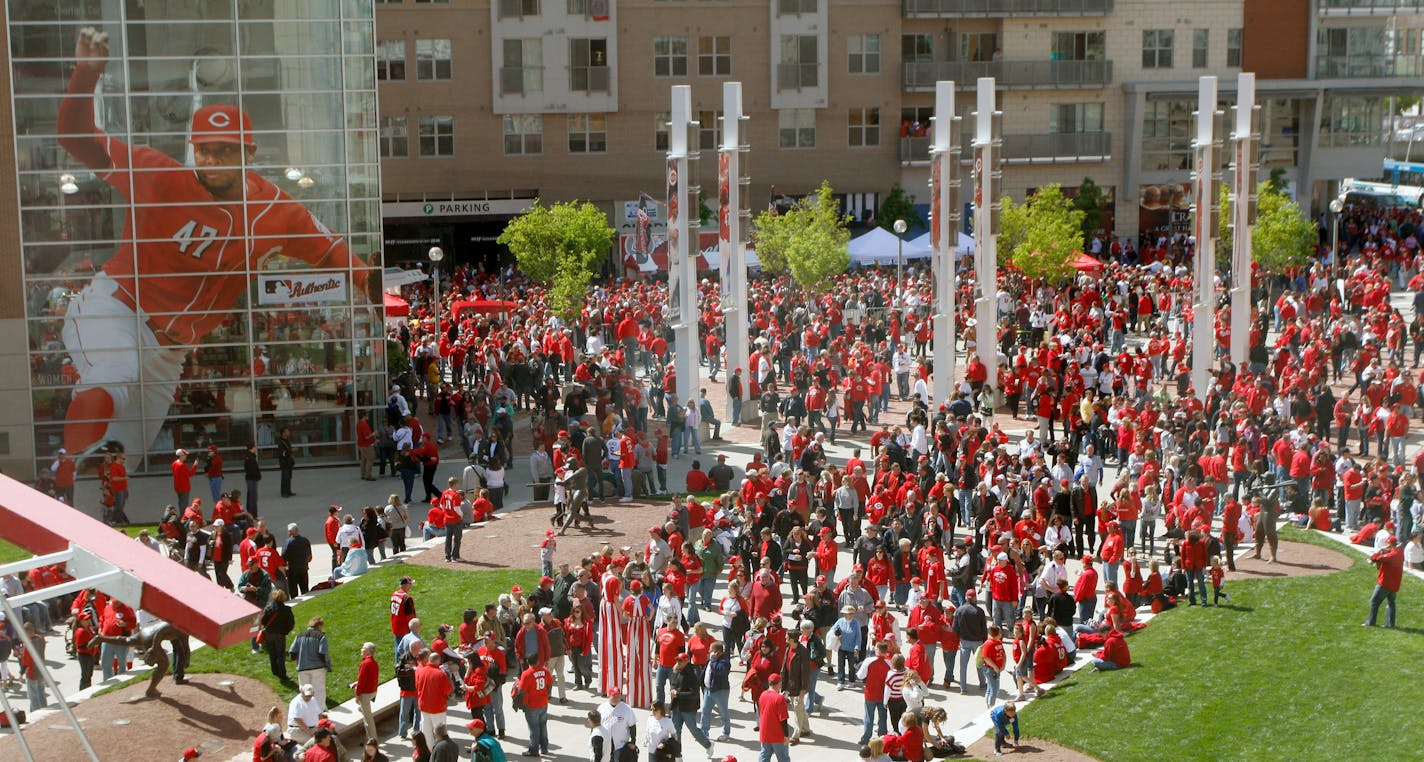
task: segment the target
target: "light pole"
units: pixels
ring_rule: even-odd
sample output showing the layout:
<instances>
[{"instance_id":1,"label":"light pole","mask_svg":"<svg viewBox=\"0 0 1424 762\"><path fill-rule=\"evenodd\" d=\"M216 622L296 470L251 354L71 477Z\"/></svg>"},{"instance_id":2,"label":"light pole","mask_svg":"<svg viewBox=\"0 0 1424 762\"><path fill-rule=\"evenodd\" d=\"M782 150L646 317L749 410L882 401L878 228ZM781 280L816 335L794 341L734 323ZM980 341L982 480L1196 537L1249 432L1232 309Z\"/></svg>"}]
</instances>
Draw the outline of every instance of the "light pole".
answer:
<instances>
[{"instance_id":1,"label":"light pole","mask_svg":"<svg viewBox=\"0 0 1424 762\"><path fill-rule=\"evenodd\" d=\"M1344 208L1344 203L1342 198L1337 197L1331 200L1328 207L1332 216L1332 244L1331 248L1332 260L1336 276L1338 277L1341 270L1342 264L1338 247L1338 239L1339 217Z\"/></svg>"},{"instance_id":2,"label":"light pole","mask_svg":"<svg viewBox=\"0 0 1424 762\"><path fill-rule=\"evenodd\" d=\"M443 379L443 359L438 352L441 331L440 318L440 305L441 295L439 275L440 269L440 264L444 257L443 249L438 246L432 246L428 251L427 257L432 264L432 274L434 282L432 305L433 303L434 329L437 349L436 358Z\"/></svg>"},{"instance_id":3,"label":"light pole","mask_svg":"<svg viewBox=\"0 0 1424 762\"><path fill-rule=\"evenodd\" d=\"M897 236L897 262L896 275L895 306L898 310L903 308L903 235L907 229L907 223L902 219L897 219L893 224L893 228Z\"/></svg>"}]
</instances>

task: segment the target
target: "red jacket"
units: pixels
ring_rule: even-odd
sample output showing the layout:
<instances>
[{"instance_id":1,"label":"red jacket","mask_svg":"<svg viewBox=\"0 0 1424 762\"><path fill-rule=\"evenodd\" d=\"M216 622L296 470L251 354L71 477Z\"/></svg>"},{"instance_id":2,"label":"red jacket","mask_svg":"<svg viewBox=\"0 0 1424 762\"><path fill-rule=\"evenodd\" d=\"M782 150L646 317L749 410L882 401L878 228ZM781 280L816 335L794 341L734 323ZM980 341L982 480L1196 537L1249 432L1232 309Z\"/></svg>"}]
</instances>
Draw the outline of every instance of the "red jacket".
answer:
<instances>
[{"instance_id":1,"label":"red jacket","mask_svg":"<svg viewBox=\"0 0 1424 762\"><path fill-rule=\"evenodd\" d=\"M522 626L515 637L515 654L521 662L531 656L536 656L538 664L542 665L548 660L550 653L550 647L547 633L543 625L536 622L533 626L537 641L537 654L528 654L527 635L531 625Z\"/></svg>"},{"instance_id":2,"label":"red jacket","mask_svg":"<svg viewBox=\"0 0 1424 762\"><path fill-rule=\"evenodd\" d=\"M364 657L359 666L355 691L356 695L375 694L379 684L379 667L373 656Z\"/></svg>"},{"instance_id":3,"label":"red jacket","mask_svg":"<svg viewBox=\"0 0 1424 762\"><path fill-rule=\"evenodd\" d=\"M1096 591L1098 576L1095 569L1089 564L1080 574L1075 582L1073 595L1075 603L1096 599Z\"/></svg>"},{"instance_id":4,"label":"red jacket","mask_svg":"<svg viewBox=\"0 0 1424 762\"><path fill-rule=\"evenodd\" d=\"M1398 546L1376 552L1371 558L1371 562L1378 567L1377 584L1387 591L1396 592L1400 589L1403 569L1403 552Z\"/></svg>"},{"instance_id":5,"label":"red jacket","mask_svg":"<svg viewBox=\"0 0 1424 762\"><path fill-rule=\"evenodd\" d=\"M446 712L448 704L448 697L453 689L445 672L438 667L430 664L423 664L417 667L415 676L418 708L422 713L437 714Z\"/></svg>"},{"instance_id":6,"label":"red jacket","mask_svg":"<svg viewBox=\"0 0 1424 762\"><path fill-rule=\"evenodd\" d=\"M1115 629L1108 632L1105 639L1104 648L1094 654L1095 658L1103 659L1114 662L1120 667L1125 667L1131 665L1131 659L1129 650L1122 632Z\"/></svg>"}]
</instances>

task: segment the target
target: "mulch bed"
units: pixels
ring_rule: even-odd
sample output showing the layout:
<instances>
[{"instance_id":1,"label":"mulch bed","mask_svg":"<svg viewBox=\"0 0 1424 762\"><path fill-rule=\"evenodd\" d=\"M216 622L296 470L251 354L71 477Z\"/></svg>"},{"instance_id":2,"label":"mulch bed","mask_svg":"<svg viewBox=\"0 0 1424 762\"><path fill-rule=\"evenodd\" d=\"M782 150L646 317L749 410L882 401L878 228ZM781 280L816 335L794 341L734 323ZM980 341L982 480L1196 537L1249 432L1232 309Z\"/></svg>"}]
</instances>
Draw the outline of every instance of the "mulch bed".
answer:
<instances>
[{"instance_id":1,"label":"mulch bed","mask_svg":"<svg viewBox=\"0 0 1424 762\"><path fill-rule=\"evenodd\" d=\"M229 759L245 751L249 756L255 728L260 729L271 707L287 704L267 686L251 678L218 674L191 674L188 685L175 686L167 676L160 685L161 697L150 699L144 696L148 680L84 701L73 709L88 738L105 762L149 762L156 759L175 759L190 745L203 751L205 759ZM58 760L88 759L78 736L62 712L55 712L34 724L22 726L24 737L39 759ZM8 734L0 738L0 759L22 759L18 740Z\"/></svg>"},{"instance_id":2,"label":"mulch bed","mask_svg":"<svg viewBox=\"0 0 1424 762\"><path fill-rule=\"evenodd\" d=\"M444 560L443 543L435 545L407 559L405 563L450 568L479 569L523 569L539 567L539 545L543 540L553 512L552 504L535 504L503 515L498 519L466 529L461 548L462 560L452 563ZM626 504L611 499L605 502L592 501L590 511L595 521L595 528L591 530L582 525L557 538L556 562L569 561L571 568L577 568L579 559L600 552L607 544L617 548L630 546L629 555L641 554L648 538L648 527L666 522L668 503L637 500Z\"/></svg>"},{"instance_id":3,"label":"mulch bed","mask_svg":"<svg viewBox=\"0 0 1424 762\"><path fill-rule=\"evenodd\" d=\"M1308 543L1281 541L1279 545L1278 558L1274 563L1266 563L1264 559L1254 559L1250 557L1251 550L1244 556L1238 555L1236 563L1237 571L1229 573L1227 578L1228 586L1231 579L1259 579L1321 575L1344 570L1352 565L1353 559L1341 552ZM1263 554L1268 555L1270 550L1263 547Z\"/></svg>"},{"instance_id":4,"label":"mulch bed","mask_svg":"<svg viewBox=\"0 0 1424 762\"><path fill-rule=\"evenodd\" d=\"M1041 762L1094 762L1095 758L1043 739L1033 738L1024 738L1016 749L1006 749L1002 759L1019 758ZM987 736L966 747L970 759L980 759L984 760L995 759L992 736Z\"/></svg>"}]
</instances>

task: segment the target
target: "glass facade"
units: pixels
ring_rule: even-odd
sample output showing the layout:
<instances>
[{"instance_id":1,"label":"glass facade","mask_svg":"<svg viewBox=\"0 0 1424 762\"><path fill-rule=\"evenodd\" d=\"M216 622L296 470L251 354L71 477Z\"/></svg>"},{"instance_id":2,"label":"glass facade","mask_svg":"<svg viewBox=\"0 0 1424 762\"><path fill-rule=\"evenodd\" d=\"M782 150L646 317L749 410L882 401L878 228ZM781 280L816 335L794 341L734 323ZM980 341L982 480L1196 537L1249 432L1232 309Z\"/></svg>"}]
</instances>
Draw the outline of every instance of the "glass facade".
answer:
<instances>
[{"instance_id":1,"label":"glass facade","mask_svg":"<svg viewBox=\"0 0 1424 762\"><path fill-rule=\"evenodd\" d=\"M384 405L385 361L381 322L381 231L373 21L371 0L7 0L22 239L37 464L46 464L61 446L76 456L122 447L131 471L166 469L175 448L220 447L233 470L248 442L256 442L270 468L271 446L281 429L290 427L299 463L353 459L355 418Z\"/></svg>"}]
</instances>

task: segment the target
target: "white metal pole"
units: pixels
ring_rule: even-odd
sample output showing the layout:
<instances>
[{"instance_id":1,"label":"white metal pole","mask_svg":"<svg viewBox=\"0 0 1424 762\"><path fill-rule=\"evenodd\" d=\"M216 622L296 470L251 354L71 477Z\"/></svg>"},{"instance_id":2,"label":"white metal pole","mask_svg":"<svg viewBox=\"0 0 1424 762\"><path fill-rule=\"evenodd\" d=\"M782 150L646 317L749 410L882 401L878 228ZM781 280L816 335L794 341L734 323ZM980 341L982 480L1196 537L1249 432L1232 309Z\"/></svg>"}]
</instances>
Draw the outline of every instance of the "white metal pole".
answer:
<instances>
[{"instance_id":1,"label":"white metal pole","mask_svg":"<svg viewBox=\"0 0 1424 762\"><path fill-rule=\"evenodd\" d=\"M727 357L726 376L730 378L735 367L746 369L742 381L741 398L744 402L750 394L748 380L752 371L746 368L749 361L749 315L747 289L746 249L743 237L741 214L741 122L745 117L742 110L742 82L724 82L723 87L723 138L719 160L725 163L725 172L719 164L719 183L725 183L718 196L725 199L723 208L719 209L719 219L725 223L726 230L719 230L719 246L722 262L722 299Z\"/></svg>"},{"instance_id":2,"label":"white metal pole","mask_svg":"<svg viewBox=\"0 0 1424 762\"><path fill-rule=\"evenodd\" d=\"M1191 326L1192 346L1190 378L1196 398L1205 401L1207 394L1209 371L1214 364L1215 293L1215 232L1213 224L1212 206L1217 202L1213 178L1215 162L1214 148L1217 95L1217 77L1203 75L1199 80L1199 100L1196 124L1195 213L1195 251L1193 320Z\"/></svg>"},{"instance_id":3,"label":"white metal pole","mask_svg":"<svg viewBox=\"0 0 1424 762\"><path fill-rule=\"evenodd\" d=\"M952 207L957 196L951 186L958 181L957 164L959 157L953 144L953 121L955 117L955 82L939 80L936 84L935 113L932 132L931 159L931 223L936 301L933 330L934 340L934 401L941 404L950 397L956 366L956 295L958 211Z\"/></svg>"},{"instance_id":4,"label":"white metal pole","mask_svg":"<svg viewBox=\"0 0 1424 762\"><path fill-rule=\"evenodd\" d=\"M987 370L987 383L997 386L997 231L994 227L992 207L995 202L995 170L994 119L996 108L995 78L982 76L976 81L977 97L976 129L974 169L976 174L975 203L976 278L980 289L976 305L976 347L978 356Z\"/></svg>"},{"instance_id":5,"label":"white metal pole","mask_svg":"<svg viewBox=\"0 0 1424 762\"><path fill-rule=\"evenodd\" d=\"M1253 143L1258 137L1254 134L1255 84L1255 73L1243 72L1238 74L1234 137L1235 163L1232 213L1233 217L1232 265L1231 270L1231 324L1230 359L1239 371L1246 364L1249 347L1251 300L1252 227L1251 198L1255 191L1255 154Z\"/></svg>"},{"instance_id":6,"label":"white metal pole","mask_svg":"<svg viewBox=\"0 0 1424 762\"><path fill-rule=\"evenodd\" d=\"M686 85L674 85L671 91L670 149L668 153L668 241L670 320L674 329L676 390L679 405L696 396L698 345L696 290L696 262L697 249L689 239L689 218L697 212L688 208L688 188L693 178L688 177L689 131L691 116L691 87Z\"/></svg>"}]
</instances>

